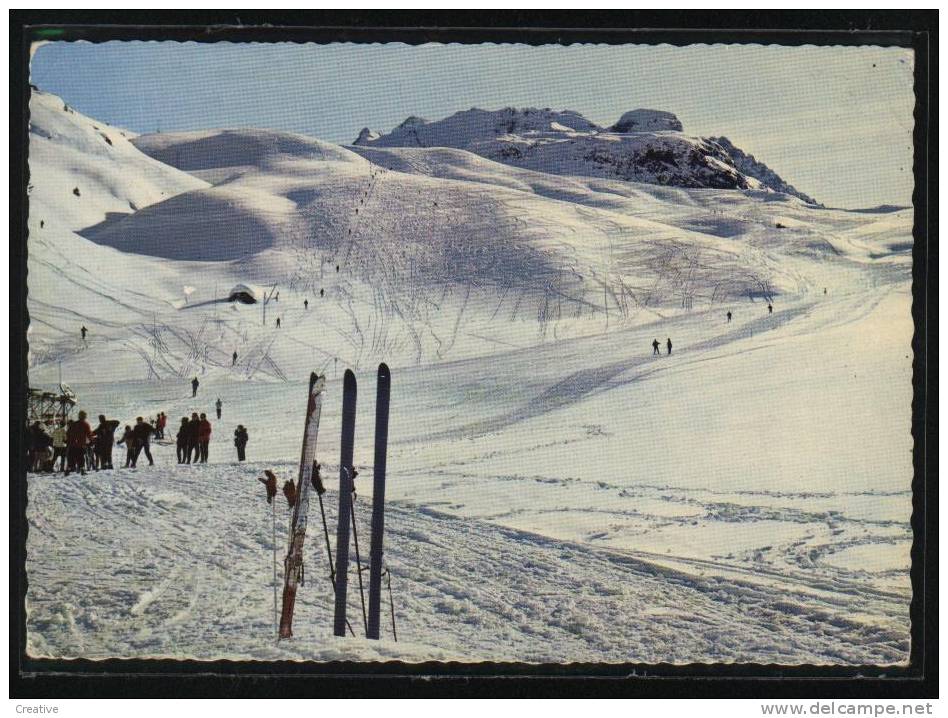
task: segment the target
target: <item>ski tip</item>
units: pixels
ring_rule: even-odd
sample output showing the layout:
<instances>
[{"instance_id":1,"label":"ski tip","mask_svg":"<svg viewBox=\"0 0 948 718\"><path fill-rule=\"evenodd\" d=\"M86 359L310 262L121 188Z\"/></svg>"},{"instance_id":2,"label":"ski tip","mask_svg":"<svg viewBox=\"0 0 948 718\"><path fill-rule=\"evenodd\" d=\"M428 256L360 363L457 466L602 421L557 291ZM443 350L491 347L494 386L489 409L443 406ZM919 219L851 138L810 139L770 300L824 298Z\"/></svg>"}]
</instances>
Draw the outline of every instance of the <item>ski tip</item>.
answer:
<instances>
[{"instance_id":1,"label":"ski tip","mask_svg":"<svg viewBox=\"0 0 948 718\"><path fill-rule=\"evenodd\" d=\"M350 384L354 385L356 382L356 377L354 373L351 369L346 369L344 376L344 381L346 384Z\"/></svg>"},{"instance_id":2,"label":"ski tip","mask_svg":"<svg viewBox=\"0 0 948 718\"><path fill-rule=\"evenodd\" d=\"M318 378L317 373L315 372L311 372L309 380L310 387L312 387L316 382Z\"/></svg>"},{"instance_id":3,"label":"ski tip","mask_svg":"<svg viewBox=\"0 0 948 718\"><path fill-rule=\"evenodd\" d=\"M379 364L378 371L378 375L381 379L381 377L390 377L390 370L386 363L383 362Z\"/></svg>"}]
</instances>

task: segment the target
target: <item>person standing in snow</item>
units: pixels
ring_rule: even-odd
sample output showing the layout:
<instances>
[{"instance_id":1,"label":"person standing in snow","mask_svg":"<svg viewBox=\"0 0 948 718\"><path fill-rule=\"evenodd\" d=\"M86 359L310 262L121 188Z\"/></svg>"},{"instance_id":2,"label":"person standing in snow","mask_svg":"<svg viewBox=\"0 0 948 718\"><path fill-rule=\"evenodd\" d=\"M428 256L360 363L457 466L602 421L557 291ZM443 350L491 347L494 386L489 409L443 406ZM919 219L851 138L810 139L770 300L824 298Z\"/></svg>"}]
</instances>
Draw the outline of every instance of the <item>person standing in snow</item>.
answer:
<instances>
[{"instance_id":1,"label":"person standing in snow","mask_svg":"<svg viewBox=\"0 0 948 718\"><path fill-rule=\"evenodd\" d=\"M655 339L652 344L653 348L653 355L660 355L659 347L659 343L657 339Z\"/></svg>"},{"instance_id":2,"label":"person standing in snow","mask_svg":"<svg viewBox=\"0 0 948 718\"><path fill-rule=\"evenodd\" d=\"M144 421L142 417L136 417L136 425L133 429L135 447L132 459L132 468L135 468L140 454L143 450L149 462L149 467L154 465L153 457L150 452L150 437L154 430L152 426Z\"/></svg>"},{"instance_id":3,"label":"person standing in snow","mask_svg":"<svg viewBox=\"0 0 948 718\"><path fill-rule=\"evenodd\" d=\"M215 404L216 409L216 413L217 419L221 419L222 413L222 400L218 397Z\"/></svg>"},{"instance_id":4,"label":"person standing in snow","mask_svg":"<svg viewBox=\"0 0 948 718\"><path fill-rule=\"evenodd\" d=\"M176 435L176 442L177 460L178 464L183 464L187 455L189 435L190 433L188 417L182 417L181 424Z\"/></svg>"},{"instance_id":5,"label":"person standing in snow","mask_svg":"<svg viewBox=\"0 0 948 718\"><path fill-rule=\"evenodd\" d=\"M235 350L232 355L232 366L235 366L237 361L238 355L237 351Z\"/></svg>"},{"instance_id":6,"label":"person standing in snow","mask_svg":"<svg viewBox=\"0 0 948 718\"><path fill-rule=\"evenodd\" d=\"M83 325L81 328L81 336L83 341L85 342L88 329Z\"/></svg>"},{"instance_id":7,"label":"person standing in snow","mask_svg":"<svg viewBox=\"0 0 948 718\"><path fill-rule=\"evenodd\" d=\"M773 313L773 309L772 304L769 303L768 306L768 313L771 314Z\"/></svg>"},{"instance_id":8,"label":"person standing in snow","mask_svg":"<svg viewBox=\"0 0 948 718\"><path fill-rule=\"evenodd\" d=\"M195 397L200 383L197 377L195 376L192 380L191 384L192 388L192 397Z\"/></svg>"},{"instance_id":9,"label":"person standing in snow","mask_svg":"<svg viewBox=\"0 0 948 718\"><path fill-rule=\"evenodd\" d=\"M95 435L95 452L97 456L99 468L113 470L112 453L114 441L114 434L120 422L116 420L107 420L105 415L99 415L99 424L94 431Z\"/></svg>"},{"instance_id":10,"label":"person standing in snow","mask_svg":"<svg viewBox=\"0 0 948 718\"><path fill-rule=\"evenodd\" d=\"M728 311L726 315L727 319L727 323L730 323L732 319L732 312L730 311Z\"/></svg>"},{"instance_id":11,"label":"person standing in snow","mask_svg":"<svg viewBox=\"0 0 948 718\"><path fill-rule=\"evenodd\" d=\"M249 438L247 431L244 426L239 424L234 434L234 443L237 449L238 459L240 461L245 461L246 457L245 452L245 448Z\"/></svg>"},{"instance_id":12,"label":"person standing in snow","mask_svg":"<svg viewBox=\"0 0 948 718\"><path fill-rule=\"evenodd\" d=\"M52 439L42 426L40 422L36 420L30 429L30 459L29 466L32 471L37 471L41 470L43 459L52 443Z\"/></svg>"},{"instance_id":13,"label":"person standing in snow","mask_svg":"<svg viewBox=\"0 0 948 718\"><path fill-rule=\"evenodd\" d=\"M86 411L79 411L77 420L72 423L67 430L67 455L68 461L66 475L77 470L84 476L86 472L84 463L86 447L93 436L91 427L86 420Z\"/></svg>"},{"instance_id":14,"label":"person standing in snow","mask_svg":"<svg viewBox=\"0 0 948 718\"><path fill-rule=\"evenodd\" d=\"M207 420L206 415L202 413L200 417L198 432L200 463L207 463L208 457L209 442L212 430L211 423Z\"/></svg>"},{"instance_id":15,"label":"person standing in snow","mask_svg":"<svg viewBox=\"0 0 948 718\"><path fill-rule=\"evenodd\" d=\"M66 431L64 419L59 419L52 433L52 444L54 453L53 458L54 469L57 458L60 462L58 471L65 471L66 461Z\"/></svg>"},{"instance_id":16,"label":"person standing in snow","mask_svg":"<svg viewBox=\"0 0 948 718\"><path fill-rule=\"evenodd\" d=\"M667 354L671 356L672 350L672 343L669 337L667 340Z\"/></svg>"},{"instance_id":17,"label":"person standing in snow","mask_svg":"<svg viewBox=\"0 0 948 718\"><path fill-rule=\"evenodd\" d=\"M281 318L279 317L277 317L276 322L276 327L279 328L281 327Z\"/></svg>"},{"instance_id":18,"label":"person standing in snow","mask_svg":"<svg viewBox=\"0 0 948 718\"><path fill-rule=\"evenodd\" d=\"M132 464L134 453L134 446L135 442L134 435L131 425L126 425L122 437L115 444L121 446L125 445L126 451L126 455L125 468L129 468Z\"/></svg>"},{"instance_id":19,"label":"person standing in snow","mask_svg":"<svg viewBox=\"0 0 948 718\"><path fill-rule=\"evenodd\" d=\"M188 426L188 442L187 459L186 463L197 463L200 456L198 436L200 420L198 415L195 411L191 416Z\"/></svg>"},{"instance_id":20,"label":"person standing in snow","mask_svg":"<svg viewBox=\"0 0 948 718\"><path fill-rule=\"evenodd\" d=\"M304 299L304 310L308 310L308 299Z\"/></svg>"}]
</instances>

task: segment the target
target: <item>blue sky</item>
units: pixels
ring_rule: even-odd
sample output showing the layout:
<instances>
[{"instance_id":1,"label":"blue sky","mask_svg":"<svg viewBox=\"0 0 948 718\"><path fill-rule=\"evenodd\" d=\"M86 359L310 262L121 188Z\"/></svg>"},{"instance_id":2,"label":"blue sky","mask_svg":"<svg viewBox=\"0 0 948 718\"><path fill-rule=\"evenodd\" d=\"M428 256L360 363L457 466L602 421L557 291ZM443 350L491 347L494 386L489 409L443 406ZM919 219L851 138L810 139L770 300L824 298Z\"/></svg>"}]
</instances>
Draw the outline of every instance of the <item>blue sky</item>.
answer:
<instances>
[{"instance_id":1,"label":"blue sky","mask_svg":"<svg viewBox=\"0 0 948 718\"><path fill-rule=\"evenodd\" d=\"M770 166L787 181L830 206L861 207L885 203L912 204L913 57L910 49L873 47L689 46L596 45L548 46L500 45L306 44L109 42L102 44L53 42L35 48L30 80L41 89L57 94L86 115L139 132L254 126L298 132L338 143L350 143L364 125L386 132L412 114L435 120L462 109L534 106L576 110L599 124L611 124L625 111L641 107L671 111L679 116L687 133L704 136L723 135Z\"/></svg>"}]
</instances>

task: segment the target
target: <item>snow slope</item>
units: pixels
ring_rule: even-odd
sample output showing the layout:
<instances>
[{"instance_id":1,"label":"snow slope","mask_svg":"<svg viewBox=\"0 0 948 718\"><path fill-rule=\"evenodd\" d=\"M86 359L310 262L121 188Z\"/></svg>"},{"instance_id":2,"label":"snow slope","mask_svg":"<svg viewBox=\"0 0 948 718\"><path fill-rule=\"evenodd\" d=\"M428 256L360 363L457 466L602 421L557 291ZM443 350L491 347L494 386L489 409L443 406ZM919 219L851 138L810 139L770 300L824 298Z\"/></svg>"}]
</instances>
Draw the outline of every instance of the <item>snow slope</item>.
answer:
<instances>
[{"instance_id":1,"label":"snow slope","mask_svg":"<svg viewBox=\"0 0 948 718\"><path fill-rule=\"evenodd\" d=\"M41 95L35 100L29 250L30 385L54 386L62 373L87 411L128 421L165 410L172 419L225 402L206 466L176 467L172 447L156 446L157 466L63 479L30 475L29 650L38 655L444 660L771 661L787 663L897 663L907 661L911 492L911 208L850 212L814 207L778 191L673 187L512 166L463 149L362 145L345 148L284 132L229 130L136 137L133 143L96 143L98 124ZM307 581L294 642L273 646L270 518L255 477L266 467L293 476L307 376L315 367L329 377L319 454L333 490L342 370L355 368L361 383L356 441L361 521L370 515L374 366L383 359L393 368L394 384L389 460L390 550L400 642L331 639L325 553L317 532L307 544ZM223 301L238 283L281 292L266 308ZM232 432L239 422L250 428L249 465L233 464ZM560 113L550 133L593 132ZM109 173L141 182L83 182ZM662 342L662 357L651 357L652 339ZM349 618L362 619L353 593ZM194 400L188 380L202 380Z\"/></svg>"}]
</instances>

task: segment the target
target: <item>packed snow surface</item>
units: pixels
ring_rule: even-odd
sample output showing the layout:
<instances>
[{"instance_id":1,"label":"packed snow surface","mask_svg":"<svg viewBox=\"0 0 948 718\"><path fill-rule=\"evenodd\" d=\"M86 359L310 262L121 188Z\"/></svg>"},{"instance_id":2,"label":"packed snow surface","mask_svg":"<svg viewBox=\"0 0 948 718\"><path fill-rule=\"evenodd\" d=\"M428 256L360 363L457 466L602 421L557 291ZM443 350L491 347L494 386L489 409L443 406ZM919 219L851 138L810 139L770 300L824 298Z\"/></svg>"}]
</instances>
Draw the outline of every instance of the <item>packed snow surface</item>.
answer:
<instances>
[{"instance_id":1,"label":"packed snow surface","mask_svg":"<svg viewBox=\"0 0 948 718\"><path fill-rule=\"evenodd\" d=\"M125 137L41 94L31 102L29 278L31 386L54 387L62 377L78 393L81 409L125 422L166 412L171 435L181 416L204 411L214 422L208 465L177 466L172 445L153 445L156 466L67 476L29 475L28 648L31 655L346 660L461 660L899 664L908 660L911 532L911 209L828 210L770 190L687 189L517 167L452 147L339 146L261 129ZM327 374L318 456L329 491L324 500L334 550L342 371L351 366L360 380L356 431L357 513L362 559L367 558L372 489L375 368L380 360L393 367L384 560L391 572L398 641L392 639L387 589L383 601L383 641L332 637L332 595L319 507L313 502L293 639L276 644L273 623L273 519L280 586L290 510L280 493L272 510L256 477L273 468L282 482L296 475L309 371ZM536 132L588 132L576 116L560 112ZM265 305L227 302L236 286L278 293ZM354 565L350 574L349 621L361 637L361 609ZM237 423L249 428L248 463L237 464L232 439Z\"/></svg>"}]
</instances>

